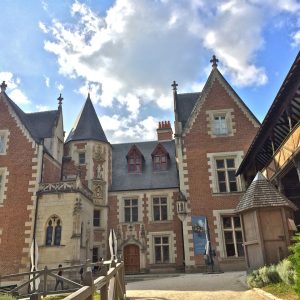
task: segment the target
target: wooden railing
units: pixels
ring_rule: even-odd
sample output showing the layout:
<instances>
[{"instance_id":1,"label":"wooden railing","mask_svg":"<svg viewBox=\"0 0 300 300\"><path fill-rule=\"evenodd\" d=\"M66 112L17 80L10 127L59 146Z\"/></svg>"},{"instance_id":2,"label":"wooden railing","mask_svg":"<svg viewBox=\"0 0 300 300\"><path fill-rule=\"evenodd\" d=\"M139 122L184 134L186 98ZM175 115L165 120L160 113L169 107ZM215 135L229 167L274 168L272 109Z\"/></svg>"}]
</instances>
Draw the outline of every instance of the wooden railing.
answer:
<instances>
[{"instance_id":1,"label":"wooden railing","mask_svg":"<svg viewBox=\"0 0 300 300\"><path fill-rule=\"evenodd\" d=\"M99 292L101 295L101 300L125 299L124 263L120 260L113 260L111 261L107 261L95 263L90 263L89 261L85 264L62 268L48 269L47 266L41 271L23 273L0 276L0 294L2 289L1 282L5 281L18 282L17 286L8 291L4 285L2 294L3 293L12 295L19 298L29 297L36 300L41 294L44 297L51 294L68 293L73 293L68 296L65 299L83 300L88 299L92 300L94 293ZM59 291L49 289L49 276L73 286L73 288ZM57 271L61 270L64 274L68 272L78 275L81 268L83 268L83 281L77 282L66 277L57 275ZM42 279L42 284L39 289L35 289L30 292L23 292L24 289L28 291L30 290L30 283L36 282L38 278ZM100 269L100 271L92 272L95 267ZM99 277L94 280L95 275ZM24 279L29 276L29 280Z\"/></svg>"}]
</instances>

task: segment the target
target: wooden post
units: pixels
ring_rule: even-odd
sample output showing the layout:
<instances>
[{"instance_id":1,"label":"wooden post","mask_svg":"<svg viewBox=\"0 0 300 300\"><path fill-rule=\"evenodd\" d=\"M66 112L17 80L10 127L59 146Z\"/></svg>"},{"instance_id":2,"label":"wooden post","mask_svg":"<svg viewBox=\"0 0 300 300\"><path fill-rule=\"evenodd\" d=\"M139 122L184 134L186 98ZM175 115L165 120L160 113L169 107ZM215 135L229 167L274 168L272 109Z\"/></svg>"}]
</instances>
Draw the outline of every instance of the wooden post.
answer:
<instances>
[{"instance_id":1,"label":"wooden post","mask_svg":"<svg viewBox=\"0 0 300 300\"><path fill-rule=\"evenodd\" d=\"M100 290L100 299L103 300L108 300L108 282L106 278L106 283ZM106 276L107 274L107 268L104 264L103 267L101 270L101 274L102 276Z\"/></svg>"},{"instance_id":2,"label":"wooden post","mask_svg":"<svg viewBox=\"0 0 300 300\"><path fill-rule=\"evenodd\" d=\"M47 295L47 277L48 269L46 265L44 268L43 280L44 278L43 287L43 297L46 297Z\"/></svg>"},{"instance_id":3,"label":"wooden post","mask_svg":"<svg viewBox=\"0 0 300 300\"><path fill-rule=\"evenodd\" d=\"M93 300L94 288L94 282L92 272L91 266L91 262L90 259L87 259L86 264L86 271L83 280L84 285L90 287L90 292L91 292L90 296L85 300Z\"/></svg>"}]
</instances>

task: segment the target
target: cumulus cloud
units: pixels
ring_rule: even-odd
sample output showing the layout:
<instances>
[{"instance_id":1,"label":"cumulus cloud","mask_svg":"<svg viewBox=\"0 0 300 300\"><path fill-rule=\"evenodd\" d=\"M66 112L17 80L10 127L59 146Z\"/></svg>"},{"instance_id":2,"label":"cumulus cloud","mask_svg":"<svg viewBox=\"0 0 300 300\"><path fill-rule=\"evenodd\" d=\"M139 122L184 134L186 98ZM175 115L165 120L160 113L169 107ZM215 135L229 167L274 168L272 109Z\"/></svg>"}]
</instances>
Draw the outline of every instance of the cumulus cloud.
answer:
<instances>
[{"instance_id":1,"label":"cumulus cloud","mask_svg":"<svg viewBox=\"0 0 300 300\"><path fill-rule=\"evenodd\" d=\"M99 15L86 4L76 1L71 6L70 12L74 22L66 23L53 19L51 24L39 23L39 27L49 38L45 41L44 49L56 55L60 73L71 78L82 78L85 83L77 91L86 95L89 83L92 100L104 107L110 107L114 104L125 109L132 120L141 121L140 114L143 105L151 103L166 111L172 108L172 94L170 85L174 79L179 83L179 91L195 91L203 86L203 72L208 68L211 55L216 54L220 61L220 67L234 85L243 86L257 86L266 84L268 78L264 67L256 63L256 55L264 46L263 30L271 23L271 18L284 14L295 17L299 15L300 5L296 0L214 0L209 2L201 0L159 0L155 1L141 0L116 0L104 15ZM296 45L300 39L295 27L291 41Z\"/></svg>"},{"instance_id":2,"label":"cumulus cloud","mask_svg":"<svg viewBox=\"0 0 300 300\"><path fill-rule=\"evenodd\" d=\"M46 87L48 87L49 89L50 85L50 78L44 75L45 83Z\"/></svg>"},{"instance_id":3,"label":"cumulus cloud","mask_svg":"<svg viewBox=\"0 0 300 300\"><path fill-rule=\"evenodd\" d=\"M46 111L50 110L50 107L46 105L36 105L36 107L37 111L42 112L42 111Z\"/></svg>"},{"instance_id":4,"label":"cumulus cloud","mask_svg":"<svg viewBox=\"0 0 300 300\"><path fill-rule=\"evenodd\" d=\"M16 103L19 105L25 105L30 103L30 102L25 93L21 90L19 86L21 81L18 77L15 77L13 73L9 72L0 72L0 82L5 81L7 85L7 87L6 92L11 99Z\"/></svg>"},{"instance_id":5,"label":"cumulus cloud","mask_svg":"<svg viewBox=\"0 0 300 300\"><path fill-rule=\"evenodd\" d=\"M156 135L156 131L158 124L159 120L153 116L149 116L143 120L137 123L133 120L127 117L122 116L118 115L108 116L109 115L104 115L99 118L102 126L109 140L113 141L115 143L128 142L128 140L133 141L150 140L154 140L158 137Z\"/></svg>"}]
</instances>

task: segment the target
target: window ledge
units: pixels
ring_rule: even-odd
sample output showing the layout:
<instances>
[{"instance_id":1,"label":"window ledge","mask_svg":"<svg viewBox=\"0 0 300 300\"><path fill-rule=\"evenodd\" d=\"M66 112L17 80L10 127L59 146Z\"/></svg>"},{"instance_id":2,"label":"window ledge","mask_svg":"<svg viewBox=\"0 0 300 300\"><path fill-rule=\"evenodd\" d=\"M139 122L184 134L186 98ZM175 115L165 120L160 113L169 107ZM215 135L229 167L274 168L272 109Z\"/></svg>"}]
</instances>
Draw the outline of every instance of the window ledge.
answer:
<instances>
[{"instance_id":1,"label":"window ledge","mask_svg":"<svg viewBox=\"0 0 300 300\"><path fill-rule=\"evenodd\" d=\"M168 224L172 222L174 220L156 220L158 221L153 220L148 223L150 224Z\"/></svg>"},{"instance_id":2,"label":"window ledge","mask_svg":"<svg viewBox=\"0 0 300 300\"><path fill-rule=\"evenodd\" d=\"M39 248L57 248L64 247L67 245L43 245L39 246Z\"/></svg>"},{"instance_id":3,"label":"window ledge","mask_svg":"<svg viewBox=\"0 0 300 300\"><path fill-rule=\"evenodd\" d=\"M240 256L242 257L221 257L220 256L219 261L224 262L239 261L245 261L245 256Z\"/></svg>"},{"instance_id":4,"label":"window ledge","mask_svg":"<svg viewBox=\"0 0 300 300\"><path fill-rule=\"evenodd\" d=\"M222 193L218 192L214 192L213 191L212 196L218 196L216 197L222 196L220 197L225 196L239 195L245 193L245 191L238 191L236 192L226 192Z\"/></svg>"},{"instance_id":5,"label":"window ledge","mask_svg":"<svg viewBox=\"0 0 300 300\"><path fill-rule=\"evenodd\" d=\"M94 231L102 231L106 229L100 226L93 226Z\"/></svg>"}]
</instances>

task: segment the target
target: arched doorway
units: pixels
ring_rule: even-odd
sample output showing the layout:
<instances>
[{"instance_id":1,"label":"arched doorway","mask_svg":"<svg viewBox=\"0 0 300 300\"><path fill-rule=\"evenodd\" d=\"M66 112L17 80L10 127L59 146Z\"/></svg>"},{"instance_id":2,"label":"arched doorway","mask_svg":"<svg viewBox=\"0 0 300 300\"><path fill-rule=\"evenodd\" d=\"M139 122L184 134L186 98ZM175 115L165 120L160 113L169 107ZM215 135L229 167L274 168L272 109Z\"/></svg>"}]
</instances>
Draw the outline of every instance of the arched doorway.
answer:
<instances>
[{"instance_id":1,"label":"arched doorway","mask_svg":"<svg viewBox=\"0 0 300 300\"><path fill-rule=\"evenodd\" d=\"M125 273L128 274L135 274L140 272L140 255L139 246L133 244L129 244L124 247L124 257Z\"/></svg>"}]
</instances>

